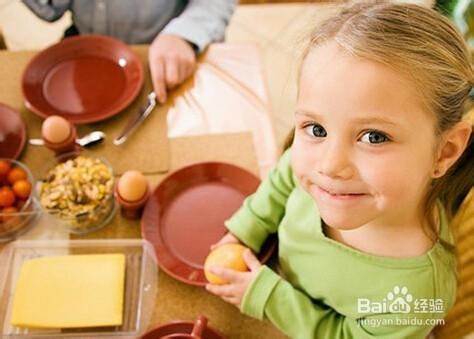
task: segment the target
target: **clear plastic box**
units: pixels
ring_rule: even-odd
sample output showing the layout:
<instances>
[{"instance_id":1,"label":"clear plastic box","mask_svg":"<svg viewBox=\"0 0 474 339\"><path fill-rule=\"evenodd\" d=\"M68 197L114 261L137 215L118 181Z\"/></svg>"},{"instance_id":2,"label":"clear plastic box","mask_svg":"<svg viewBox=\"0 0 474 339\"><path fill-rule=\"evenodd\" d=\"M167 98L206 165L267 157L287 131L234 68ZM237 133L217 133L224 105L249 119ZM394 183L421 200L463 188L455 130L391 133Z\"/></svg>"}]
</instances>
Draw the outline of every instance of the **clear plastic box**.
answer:
<instances>
[{"instance_id":1,"label":"clear plastic box","mask_svg":"<svg viewBox=\"0 0 474 339\"><path fill-rule=\"evenodd\" d=\"M158 273L157 262L152 245L143 239L111 239L109 240L73 240L57 241L51 240L17 241L10 243L6 249L6 264L3 268L4 272L0 276L0 337L4 339L39 338L136 338L145 332L151 318L155 304L157 289ZM27 260L40 257L74 254L105 254L107 253L123 253L126 257L126 274L124 302L124 321L122 326L94 328L70 329L29 329L12 326L10 322L15 285L22 265Z\"/></svg>"}]
</instances>

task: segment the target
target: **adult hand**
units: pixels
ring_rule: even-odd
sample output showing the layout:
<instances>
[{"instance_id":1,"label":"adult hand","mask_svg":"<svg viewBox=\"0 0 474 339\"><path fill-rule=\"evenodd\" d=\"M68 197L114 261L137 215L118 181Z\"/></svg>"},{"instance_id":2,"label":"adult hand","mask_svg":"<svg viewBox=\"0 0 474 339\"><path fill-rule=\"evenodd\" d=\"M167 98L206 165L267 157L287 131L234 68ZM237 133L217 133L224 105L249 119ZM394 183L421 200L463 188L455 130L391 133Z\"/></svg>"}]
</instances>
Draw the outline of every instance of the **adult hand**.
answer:
<instances>
[{"instance_id":1,"label":"adult hand","mask_svg":"<svg viewBox=\"0 0 474 339\"><path fill-rule=\"evenodd\" d=\"M149 50L149 64L154 90L160 103L164 103L167 98L167 90L175 87L183 82L193 73L196 65L196 56L190 44L183 39L177 36L168 34L161 34L156 37L152 43Z\"/></svg>"},{"instance_id":2,"label":"adult hand","mask_svg":"<svg viewBox=\"0 0 474 339\"><path fill-rule=\"evenodd\" d=\"M209 269L212 274L214 274L227 281L228 283L224 285L206 284L206 290L220 297L224 300L240 308L243 297L249 285L256 275L261 265L261 264L252 252L248 249L246 249L243 254L244 260L250 271L246 272L242 272L222 267L210 267Z\"/></svg>"}]
</instances>

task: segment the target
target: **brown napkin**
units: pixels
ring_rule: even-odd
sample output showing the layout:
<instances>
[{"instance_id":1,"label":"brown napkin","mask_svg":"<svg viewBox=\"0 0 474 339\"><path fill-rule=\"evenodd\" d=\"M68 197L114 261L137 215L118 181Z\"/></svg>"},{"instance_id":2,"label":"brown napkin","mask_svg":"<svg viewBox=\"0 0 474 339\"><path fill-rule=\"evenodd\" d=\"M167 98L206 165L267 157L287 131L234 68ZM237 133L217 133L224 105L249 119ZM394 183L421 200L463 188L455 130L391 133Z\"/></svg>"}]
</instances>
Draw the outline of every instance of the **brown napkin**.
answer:
<instances>
[{"instance_id":1,"label":"brown napkin","mask_svg":"<svg viewBox=\"0 0 474 339\"><path fill-rule=\"evenodd\" d=\"M134 169L148 174L168 172L169 162L166 114L168 107L165 105L156 107L150 115L130 137L125 143L116 147L112 142L129 120L146 101L146 97L152 88L148 66L148 46L133 46L132 50L137 54L143 63L145 79L143 87L140 93L130 106L115 116L104 121L92 124L76 126L78 137L92 130L101 130L107 134L106 140L101 144L88 149L92 153L105 158L111 163L115 173L120 174L129 169ZM23 95L21 89L21 78L24 70L31 59L36 53L32 51L13 52L9 51L0 51L0 102L4 103L21 112L23 118L26 124L29 138L40 138L40 130L43 119L37 116L25 108ZM36 174L39 167L44 167L44 162L51 161L53 153L44 147L32 146L27 144L20 160L26 163Z\"/></svg>"}]
</instances>

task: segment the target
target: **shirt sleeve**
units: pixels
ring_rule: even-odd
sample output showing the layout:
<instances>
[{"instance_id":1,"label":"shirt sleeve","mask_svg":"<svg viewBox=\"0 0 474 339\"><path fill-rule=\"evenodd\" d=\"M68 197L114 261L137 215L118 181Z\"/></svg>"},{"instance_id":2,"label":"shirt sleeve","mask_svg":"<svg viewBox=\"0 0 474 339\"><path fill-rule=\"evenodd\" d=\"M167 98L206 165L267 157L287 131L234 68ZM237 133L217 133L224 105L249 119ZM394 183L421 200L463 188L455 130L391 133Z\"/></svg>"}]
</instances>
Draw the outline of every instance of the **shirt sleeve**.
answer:
<instances>
[{"instance_id":1,"label":"shirt sleeve","mask_svg":"<svg viewBox=\"0 0 474 339\"><path fill-rule=\"evenodd\" d=\"M402 315L398 314L383 314L369 315L372 326L368 326L356 319L349 318L337 312L333 309L311 298L301 291L295 288L266 266L262 266L260 270L247 289L243 298L240 310L245 314L261 320L268 319L278 328L287 335L293 338L310 339L316 338L361 339L381 338L386 339L400 338L411 339L421 339L426 338L433 326L421 324L413 325L409 323L397 324L394 318ZM394 325L387 325L388 319L392 319ZM407 322L406 315L400 320Z\"/></svg>"},{"instance_id":2,"label":"shirt sleeve","mask_svg":"<svg viewBox=\"0 0 474 339\"><path fill-rule=\"evenodd\" d=\"M257 253L259 252L261 246L269 235L276 232L285 212L286 204L288 198L295 186L293 175L291 168L291 156L289 150L284 153L276 167L270 173L266 179L261 184L255 193L247 198L241 207L225 224L229 231L242 241L246 245Z\"/></svg>"},{"instance_id":3,"label":"shirt sleeve","mask_svg":"<svg viewBox=\"0 0 474 339\"><path fill-rule=\"evenodd\" d=\"M72 1L73 0L22 0L23 3L37 16L41 19L49 22L53 22L61 18L68 9L69 11Z\"/></svg>"},{"instance_id":4,"label":"shirt sleeve","mask_svg":"<svg viewBox=\"0 0 474 339\"><path fill-rule=\"evenodd\" d=\"M220 41L224 40L226 26L227 26L234 11L237 0L191 0L181 14L177 17L171 20L164 28L161 33L177 35L197 46L198 52L202 52L210 42Z\"/></svg>"}]
</instances>

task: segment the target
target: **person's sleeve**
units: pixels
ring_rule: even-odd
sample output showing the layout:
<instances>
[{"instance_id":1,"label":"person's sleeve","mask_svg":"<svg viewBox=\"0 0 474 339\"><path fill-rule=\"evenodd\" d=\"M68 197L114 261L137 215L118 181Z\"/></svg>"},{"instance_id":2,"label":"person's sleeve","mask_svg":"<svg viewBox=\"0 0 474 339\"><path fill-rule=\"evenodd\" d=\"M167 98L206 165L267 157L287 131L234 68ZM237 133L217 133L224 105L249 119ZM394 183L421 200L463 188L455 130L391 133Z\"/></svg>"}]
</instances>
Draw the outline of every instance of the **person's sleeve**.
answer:
<instances>
[{"instance_id":1,"label":"person's sleeve","mask_svg":"<svg viewBox=\"0 0 474 339\"><path fill-rule=\"evenodd\" d=\"M225 222L226 228L242 242L257 253L259 252L261 246L269 235L276 232L285 212L287 199L295 187L295 184L291 167L291 156L289 150L284 153L276 167L273 169L254 194L248 197L240 208L230 219Z\"/></svg>"},{"instance_id":2,"label":"person's sleeve","mask_svg":"<svg viewBox=\"0 0 474 339\"><path fill-rule=\"evenodd\" d=\"M242 313L261 320L268 319L285 334L293 338L310 339L316 338L361 339L369 338L398 339L422 339L426 338L433 326L402 324L395 323L395 318L401 314L378 314L367 317L373 325L369 326L354 319L344 316L333 309L313 299L294 287L266 266L262 266L246 291L241 304ZM393 319L392 326L390 323L389 319Z\"/></svg>"},{"instance_id":3,"label":"person's sleeve","mask_svg":"<svg viewBox=\"0 0 474 339\"><path fill-rule=\"evenodd\" d=\"M198 52L202 52L210 42L223 41L224 39L226 26L227 26L236 6L237 0L191 0L180 15L169 22L160 33L163 34L171 34L176 35L197 46Z\"/></svg>"},{"instance_id":4,"label":"person's sleeve","mask_svg":"<svg viewBox=\"0 0 474 339\"><path fill-rule=\"evenodd\" d=\"M72 0L22 0L23 3L37 16L41 19L49 22L53 22L61 18L64 14L70 8Z\"/></svg>"}]
</instances>

